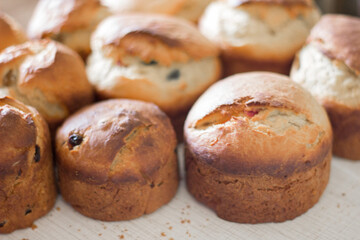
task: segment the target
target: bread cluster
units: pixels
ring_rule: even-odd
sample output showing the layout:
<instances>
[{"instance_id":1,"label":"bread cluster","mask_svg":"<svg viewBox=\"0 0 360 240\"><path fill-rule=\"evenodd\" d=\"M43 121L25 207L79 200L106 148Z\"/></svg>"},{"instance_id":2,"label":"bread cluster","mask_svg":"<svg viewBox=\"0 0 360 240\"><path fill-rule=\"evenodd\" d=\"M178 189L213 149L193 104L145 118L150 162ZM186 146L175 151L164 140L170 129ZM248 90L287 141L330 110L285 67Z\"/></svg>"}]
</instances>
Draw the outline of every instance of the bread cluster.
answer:
<instances>
[{"instance_id":1,"label":"bread cluster","mask_svg":"<svg viewBox=\"0 0 360 240\"><path fill-rule=\"evenodd\" d=\"M241 223L283 222L301 215L318 202L328 183L332 153L351 159L360 159L360 18L338 15L322 16L313 0L120 0L40 0L29 22L27 36L18 24L4 13L0 13L0 233L8 233L28 226L51 210L56 198L56 182L64 200L80 213L88 217L105 221L130 220L155 211L172 200L178 190L179 178L177 144L184 141L185 148L186 186L195 199L214 210L221 219ZM277 73L289 74L291 68L290 78ZM230 76L219 81L222 76Z\"/></svg>"}]
</instances>

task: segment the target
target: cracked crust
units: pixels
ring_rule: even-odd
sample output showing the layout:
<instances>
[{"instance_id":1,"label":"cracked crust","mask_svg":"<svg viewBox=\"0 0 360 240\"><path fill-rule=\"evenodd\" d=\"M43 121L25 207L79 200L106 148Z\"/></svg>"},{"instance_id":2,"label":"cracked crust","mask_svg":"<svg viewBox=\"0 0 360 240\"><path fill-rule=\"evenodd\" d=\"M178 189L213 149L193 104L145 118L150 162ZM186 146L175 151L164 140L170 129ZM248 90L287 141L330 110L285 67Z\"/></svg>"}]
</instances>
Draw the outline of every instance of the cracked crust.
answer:
<instances>
[{"instance_id":1,"label":"cracked crust","mask_svg":"<svg viewBox=\"0 0 360 240\"><path fill-rule=\"evenodd\" d=\"M132 100L108 100L85 108L70 117L58 130L56 140L57 161L59 170L59 182L61 191L65 200L69 202L74 208L86 216L107 221L132 219L154 211L161 206L170 201L176 192L178 183L177 157L174 151L176 144L175 133L167 116L157 107L153 104ZM82 137L82 142L77 146L69 147L68 138L75 133Z\"/></svg>"},{"instance_id":2,"label":"cracked crust","mask_svg":"<svg viewBox=\"0 0 360 240\"><path fill-rule=\"evenodd\" d=\"M30 227L34 221L46 214L53 207L57 194L55 184L53 165L52 152L50 144L50 136L47 124L36 110L21 103L11 98L0 98L0 186L0 233L9 233L17 229Z\"/></svg>"},{"instance_id":3,"label":"cracked crust","mask_svg":"<svg viewBox=\"0 0 360 240\"><path fill-rule=\"evenodd\" d=\"M360 73L360 18L343 15L328 14L322 17L312 30L307 42L313 44L324 54L331 59L339 60L343 62L352 69L359 75Z\"/></svg>"},{"instance_id":4,"label":"cracked crust","mask_svg":"<svg viewBox=\"0 0 360 240\"><path fill-rule=\"evenodd\" d=\"M116 61L120 61L126 56L136 56L147 63L154 59L162 65L168 66L175 62L180 62L185 63L191 60L200 60L209 57L217 57L219 52L216 46L199 33L196 27L187 21L170 16L151 14L134 14L136 13L113 16L108 18L100 24L92 36L91 43L92 50L102 50L105 56L113 58Z\"/></svg>"},{"instance_id":5,"label":"cracked crust","mask_svg":"<svg viewBox=\"0 0 360 240\"><path fill-rule=\"evenodd\" d=\"M287 77L278 74L261 72L251 73L234 75L215 84L211 87L200 97L191 110L186 120L184 129L185 135L188 187L195 197L217 211L219 216L231 221L252 222L284 221L292 218L304 212L318 200L327 183L329 166L325 167L331 158L332 133L330 124L325 111L310 94ZM250 206L251 196L247 195L254 186L261 186L263 180L269 181L269 187L273 182L282 187L282 179L286 180L284 184L291 179L303 182L306 176L311 177L311 181L316 192L312 201L303 204L298 210L294 210L294 205L287 203L291 209L284 210L284 214L278 213L278 208L282 204L269 201L272 205L277 205L275 213L280 215L271 215L271 209L263 206L269 212L261 216L261 210L256 204L261 204L262 198L257 199L257 202ZM209 181L216 177L223 179L230 178L246 184L246 191L238 190L231 194L236 198L229 197L219 190L221 185L212 185ZM288 200L295 197L286 194L291 192L302 194L301 182L289 190L285 188L278 191L284 193ZM249 208L255 208L260 210L253 219L247 217L252 213L248 213L243 216L237 215ZM316 176L315 172L320 170L325 171ZM238 202L231 209L232 201ZM201 166L201 170L195 170L196 166ZM200 191L201 187L208 190ZM217 176L206 175L213 173ZM204 170L205 174L199 174ZM272 200L277 201L275 196Z\"/></svg>"},{"instance_id":6,"label":"cracked crust","mask_svg":"<svg viewBox=\"0 0 360 240\"><path fill-rule=\"evenodd\" d=\"M63 45L50 40L35 40L8 48L0 54L0 95L13 97L29 105L33 106L41 113L52 129L60 123L71 113L83 106L92 102L93 98L92 88L87 79L84 63L76 53Z\"/></svg>"},{"instance_id":7,"label":"cracked crust","mask_svg":"<svg viewBox=\"0 0 360 240\"><path fill-rule=\"evenodd\" d=\"M11 17L0 11L0 51L12 45L14 45L19 44L26 41L26 37L22 29L18 23L14 21Z\"/></svg>"}]
</instances>

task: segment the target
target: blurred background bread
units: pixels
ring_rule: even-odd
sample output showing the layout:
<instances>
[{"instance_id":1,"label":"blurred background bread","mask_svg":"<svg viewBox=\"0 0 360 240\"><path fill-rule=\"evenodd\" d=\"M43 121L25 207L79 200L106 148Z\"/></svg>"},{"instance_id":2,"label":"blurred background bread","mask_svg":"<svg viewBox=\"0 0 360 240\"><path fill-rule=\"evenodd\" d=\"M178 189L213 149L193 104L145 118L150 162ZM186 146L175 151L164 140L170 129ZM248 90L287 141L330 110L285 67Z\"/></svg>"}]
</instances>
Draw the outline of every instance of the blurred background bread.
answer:
<instances>
[{"instance_id":1,"label":"blurred background bread","mask_svg":"<svg viewBox=\"0 0 360 240\"><path fill-rule=\"evenodd\" d=\"M360 123L359 119L360 115L360 18L353 17L342 15L325 15L313 29L307 41L307 43L299 53L293 65L291 73L292 79L302 85L311 92L326 109L329 115L334 131L334 152L337 156L353 159L360 159Z\"/></svg>"},{"instance_id":2,"label":"blurred background bread","mask_svg":"<svg viewBox=\"0 0 360 240\"><path fill-rule=\"evenodd\" d=\"M177 143L175 133L168 118L158 107L153 104L139 101L121 99L123 100L109 100L89 106L79 111L66 120L57 133L56 140L56 149L60 191L64 199L68 202L79 212L89 217L106 221L129 220L154 211L171 200L177 191L179 179L177 157L175 151Z\"/></svg>"},{"instance_id":3,"label":"blurred background bread","mask_svg":"<svg viewBox=\"0 0 360 240\"><path fill-rule=\"evenodd\" d=\"M52 130L67 117L71 113L83 106L93 102L93 93L92 88L87 78L84 64L79 55L67 47L57 42L46 39L44 40L36 40L9 47L0 53L0 96L11 96L23 102L36 108L49 124Z\"/></svg>"},{"instance_id":4,"label":"blurred background bread","mask_svg":"<svg viewBox=\"0 0 360 240\"><path fill-rule=\"evenodd\" d=\"M185 154L187 177L187 187L191 194L198 200L214 210L219 217L229 221L245 223L280 222L292 219L304 213L318 201L328 182L332 155L332 131L326 112L311 94L285 76L272 73L258 72L235 75L220 81L211 86L198 100L192 108L186 120L184 129L185 137Z\"/></svg>"},{"instance_id":5,"label":"blurred background bread","mask_svg":"<svg viewBox=\"0 0 360 240\"><path fill-rule=\"evenodd\" d=\"M87 73L90 81L95 88L97 94L101 99L116 98L130 98L156 103L164 112L169 115L179 136L182 136L183 123L188 110L202 92L220 77L221 67L216 46L200 34L196 28L187 21L169 16L149 14L125 14L107 18L98 27L94 33L91 40L92 53L88 60Z\"/></svg>"},{"instance_id":6,"label":"blurred background bread","mask_svg":"<svg viewBox=\"0 0 360 240\"><path fill-rule=\"evenodd\" d=\"M28 28L28 36L32 39L51 38L64 44L80 54L85 60L90 51L90 35L100 21L111 14L101 3L100 0L40 0L37 4L36 8L30 20Z\"/></svg>"},{"instance_id":7,"label":"blurred background bread","mask_svg":"<svg viewBox=\"0 0 360 240\"><path fill-rule=\"evenodd\" d=\"M214 2L208 6L200 22L199 28L202 33L221 48L222 52L224 71L224 75L228 76L235 73L260 70L277 72L281 73L288 74L290 69L291 63L296 52L304 43L313 25L317 22L320 17L320 13L318 9L312 1L306 0L293 1L287 0L282 1L272 0L252 0L242 1L223 0Z\"/></svg>"},{"instance_id":8,"label":"blurred background bread","mask_svg":"<svg viewBox=\"0 0 360 240\"><path fill-rule=\"evenodd\" d=\"M50 143L50 136L48 127L45 121L35 109L27 106L11 98L0 98L0 195L0 233L9 233L17 229L24 228L32 226L33 222L44 215L49 212L54 205L57 193L55 184L52 154L52 149Z\"/></svg>"},{"instance_id":9,"label":"blurred background bread","mask_svg":"<svg viewBox=\"0 0 360 240\"><path fill-rule=\"evenodd\" d=\"M21 26L11 17L3 12L0 11L0 52L4 49L9 46L18 44L22 43L26 41L26 36Z\"/></svg>"}]
</instances>

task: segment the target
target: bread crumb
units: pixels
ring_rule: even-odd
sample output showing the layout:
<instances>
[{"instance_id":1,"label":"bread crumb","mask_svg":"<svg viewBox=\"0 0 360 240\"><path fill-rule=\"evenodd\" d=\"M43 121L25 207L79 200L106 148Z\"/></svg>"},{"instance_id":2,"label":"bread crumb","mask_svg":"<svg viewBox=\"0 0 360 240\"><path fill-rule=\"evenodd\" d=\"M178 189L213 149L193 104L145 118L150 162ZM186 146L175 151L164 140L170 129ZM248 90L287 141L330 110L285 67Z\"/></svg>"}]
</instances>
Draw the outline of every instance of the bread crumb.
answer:
<instances>
[{"instance_id":1,"label":"bread crumb","mask_svg":"<svg viewBox=\"0 0 360 240\"><path fill-rule=\"evenodd\" d=\"M62 209L60 207L56 207L56 210L59 211Z\"/></svg>"},{"instance_id":2,"label":"bread crumb","mask_svg":"<svg viewBox=\"0 0 360 240\"><path fill-rule=\"evenodd\" d=\"M342 193L342 196L346 196L346 193Z\"/></svg>"},{"instance_id":3,"label":"bread crumb","mask_svg":"<svg viewBox=\"0 0 360 240\"><path fill-rule=\"evenodd\" d=\"M103 226L104 230L106 230L108 228L105 226Z\"/></svg>"},{"instance_id":4,"label":"bread crumb","mask_svg":"<svg viewBox=\"0 0 360 240\"><path fill-rule=\"evenodd\" d=\"M27 238L22 238L22 240L30 240Z\"/></svg>"},{"instance_id":5,"label":"bread crumb","mask_svg":"<svg viewBox=\"0 0 360 240\"><path fill-rule=\"evenodd\" d=\"M33 230L37 229L37 225L33 224L32 223L31 229Z\"/></svg>"},{"instance_id":6,"label":"bread crumb","mask_svg":"<svg viewBox=\"0 0 360 240\"><path fill-rule=\"evenodd\" d=\"M187 220L187 223L190 223L190 220Z\"/></svg>"},{"instance_id":7,"label":"bread crumb","mask_svg":"<svg viewBox=\"0 0 360 240\"><path fill-rule=\"evenodd\" d=\"M187 208L190 208L192 206L188 205L187 204Z\"/></svg>"},{"instance_id":8,"label":"bread crumb","mask_svg":"<svg viewBox=\"0 0 360 240\"><path fill-rule=\"evenodd\" d=\"M119 239L124 239L124 235L119 235Z\"/></svg>"},{"instance_id":9,"label":"bread crumb","mask_svg":"<svg viewBox=\"0 0 360 240\"><path fill-rule=\"evenodd\" d=\"M208 217L207 219L206 217L206 221L209 221Z\"/></svg>"},{"instance_id":10,"label":"bread crumb","mask_svg":"<svg viewBox=\"0 0 360 240\"><path fill-rule=\"evenodd\" d=\"M171 226L170 225L169 230L172 230L173 227Z\"/></svg>"},{"instance_id":11,"label":"bread crumb","mask_svg":"<svg viewBox=\"0 0 360 240\"><path fill-rule=\"evenodd\" d=\"M174 238L170 238L169 240L174 240Z\"/></svg>"},{"instance_id":12,"label":"bread crumb","mask_svg":"<svg viewBox=\"0 0 360 240\"><path fill-rule=\"evenodd\" d=\"M165 237L167 235L163 232L162 231L161 236Z\"/></svg>"},{"instance_id":13,"label":"bread crumb","mask_svg":"<svg viewBox=\"0 0 360 240\"><path fill-rule=\"evenodd\" d=\"M340 204L338 202L337 207L338 208L340 208Z\"/></svg>"},{"instance_id":14,"label":"bread crumb","mask_svg":"<svg viewBox=\"0 0 360 240\"><path fill-rule=\"evenodd\" d=\"M181 223L184 224L185 222L185 220L181 220Z\"/></svg>"},{"instance_id":15,"label":"bread crumb","mask_svg":"<svg viewBox=\"0 0 360 240\"><path fill-rule=\"evenodd\" d=\"M98 236L102 236L102 233L99 233Z\"/></svg>"}]
</instances>

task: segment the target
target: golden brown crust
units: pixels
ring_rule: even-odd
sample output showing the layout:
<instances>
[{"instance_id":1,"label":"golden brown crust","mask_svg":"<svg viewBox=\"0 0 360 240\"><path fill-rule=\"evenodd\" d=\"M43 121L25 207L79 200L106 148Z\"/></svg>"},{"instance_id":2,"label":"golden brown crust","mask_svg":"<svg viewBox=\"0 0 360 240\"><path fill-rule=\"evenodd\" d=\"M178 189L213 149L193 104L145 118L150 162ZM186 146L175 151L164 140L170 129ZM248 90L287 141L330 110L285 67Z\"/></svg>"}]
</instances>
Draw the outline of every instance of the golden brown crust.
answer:
<instances>
[{"instance_id":1,"label":"golden brown crust","mask_svg":"<svg viewBox=\"0 0 360 240\"><path fill-rule=\"evenodd\" d=\"M291 175L285 174L281 176L275 177L264 175L252 176L254 175L234 175L226 174L203 163L186 151L187 186L190 192L198 200L214 210L219 217L229 221L245 223L281 222L292 219L304 213L318 201L328 183L331 157L331 148L326 155L323 161L313 166L304 172L297 172Z\"/></svg>"},{"instance_id":2,"label":"golden brown crust","mask_svg":"<svg viewBox=\"0 0 360 240\"><path fill-rule=\"evenodd\" d=\"M310 43L310 42L326 55L329 58L343 61L345 64L354 70L359 73L360 71L360 18L342 15L329 14L322 17L312 30L307 42Z\"/></svg>"},{"instance_id":3,"label":"golden brown crust","mask_svg":"<svg viewBox=\"0 0 360 240\"><path fill-rule=\"evenodd\" d=\"M30 227L34 221L47 213L53 207L56 197L56 189L54 175L52 155L52 149L50 145L50 136L47 124L35 109L26 106L10 98L0 98L0 159L0 201L0 233L8 233L21 228Z\"/></svg>"},{"instance_id":4,"label":"golden brown crust","mask_svg":"<svg viewBox=\"0 0 360 240\"><path fill-rule=\"evenodd\" d=\"M69 113L73 112L83 106L92 102L93 98L92 88L87 79L84 63L81 59L75 52L61 44L46 39L30 41L10 48L0 54L0 66L1 86L9 89L9 95L37 108L52 128L58 125Z\"/></svg>"},{"instance_id":5,"label":"golden brown crust","mask_svg":"<svg viewBox=\"0 0 360 240\"><path fill-rule=\"evenodd\" d=\"M321 100L322 104L326 109L331 122L334 134L334 138L333 151L335 155L346 158L354 160L360 160L360 124L359 120L360 116L360 109L350 108L342 104L336 103L332 101L326 100Z\"/></svg>"},{"instance_id":6,"label":"golden brown crust","mask_svg":"<svg viewBox=\"0 0 360 240\"><path fill-rule=\"evenodd\" d=\"M213 57L218 55L218 49L212 43L199 33L195 26L184 20L169 16L150 14L125 14L123 15L113 16L108 18L100 24L92 37L92 50L96 47L103 48L105 55L112 56L115 60L119 60L126 55L137 56L146 62L153 60L157 61L163 65L169 65L173 62L186 62L190 59L197 60L208 57Z\"/></svg>"},{"instance_id":7,"label":"golden brown crust","mask_svg":"<svg viewBox=\"0 0 360 240\"><path fill-rule=\"evenodd\" d=\"M41 38L50 37L55 34L62 32L72 32L84 28L88 28L91 20L91 16L95 14L101 6L100 0L55 0L57 1L40 0L29 23L28 34L29 38Z\"/></svg>"},{"instance_id":8,"label":"golden brown crust","mask_svg":"<svg viewBox=\"0 0 360 240\"><path fill-rule=\"evenodd\" d=\"M19 44L26 41L26 37L22 29L19 24L14 21L11 17L2 12L0 12L0 51L1 51L7 47L14 45Z\"/></svg>"},{"instance_id":9,"label":"golden brown crust","mask_svg":"<svg viewBox=\"0 0 360 240\"><path fill-rule=\"evenodd\" d=\"M212 167L229 174L250 174L257 175L266 174L275 176L289 174L294 172L305 171L321 162L331 148L332 134L329 121L324 110L309 93L283 75L261 72L239 74L228 78L215 84L206 91L195 104L188 115L184 128L185 136L185 141L193 156ZM301 117L303 124L289 122L289 128L284 132L279 132L276 128L268 127L265 123L273 111L278 111L280 115ZM257 114L251 117L246 116L248 112ZM242 150L239 152L238 146L242 146ZM261 123L257 126L254 122ZM264 128L261 124L265 124Z\"/></svg>"},{"instance_id":10,"label":"golden brown crust","mask_svg":"<svg viewBox=\"0 0 360 240\"><path fill-rule=\"evenodd\" d=\"M312 0L222 0L228 3L230 5L236 7L247 4L257 3L270 4L274 4L288 6L298 5L307 6L312 6L314 5Z\"/></svg>"},{"instance_id":11,"label":"golden brown crust","mask_svg":"<svg viewBox=\"0 0 360 240\"><path fill-rule=\"evenodd\" d=\"M291 67L292 61L284 62L268 62L254 61L237 57L228 57L223 55L222 58L223 73L223 77L227 77L238 73L242 73L256 71L266 71L283 74L285 75L289 75Z\"/></svg>"},{"instance_id":12,"label":"golden brown crust","mask_svg":"<svg viewBox=\"0 0 360 240\"><path fill-rule=\"evenodd\" d=\"M157 107L153 104L132 100L108 100L85 108L70 117L58 130L56 138L56 149L61 191L65 199L84 215L103 220L122 220L134 218L153 211L170 200L176 192L178 182L177 159L174 150L176 146L175 133L167 116ZM81 137L82 141L74 147L71 143L70 138L74 133ZM148 201L152 198L161 198L157 203Z\"/></svg>"}]
</instances>

